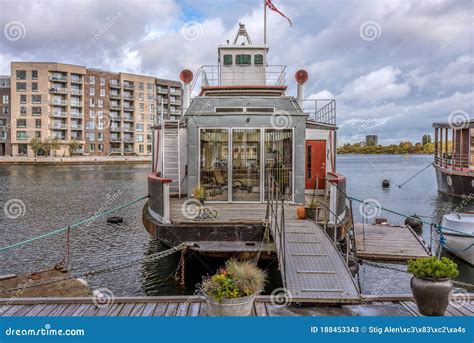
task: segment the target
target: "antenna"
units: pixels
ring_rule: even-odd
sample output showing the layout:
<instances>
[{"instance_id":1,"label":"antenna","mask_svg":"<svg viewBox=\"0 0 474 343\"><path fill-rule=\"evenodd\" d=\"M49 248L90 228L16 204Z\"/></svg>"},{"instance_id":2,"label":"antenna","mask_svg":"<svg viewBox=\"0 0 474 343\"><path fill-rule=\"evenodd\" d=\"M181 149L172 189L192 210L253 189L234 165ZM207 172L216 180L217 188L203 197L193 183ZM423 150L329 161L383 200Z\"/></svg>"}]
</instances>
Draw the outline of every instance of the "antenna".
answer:
<instances>
[{"instance_id":1,"label":"antenna","mask_svg":"<svg viewBox=\"0 0 474 343\"><path fill-rule=\"evenodd\" d=\"M245 24L239 23L239 29L236 36L234 40L234 45L236 45L238 40L239 36L242 36L246 38L249 45L252 45L252 42L248 33L245 27Z\"/></svg>"}]
</instances>

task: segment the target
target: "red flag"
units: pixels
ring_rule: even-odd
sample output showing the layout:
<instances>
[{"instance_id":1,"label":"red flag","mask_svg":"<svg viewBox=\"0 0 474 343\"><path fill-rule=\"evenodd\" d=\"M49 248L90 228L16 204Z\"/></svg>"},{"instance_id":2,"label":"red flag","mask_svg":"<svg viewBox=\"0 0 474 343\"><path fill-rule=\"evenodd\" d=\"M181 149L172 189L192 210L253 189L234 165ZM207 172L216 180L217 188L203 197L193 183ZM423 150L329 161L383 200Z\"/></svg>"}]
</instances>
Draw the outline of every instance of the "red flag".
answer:
<instances>
[{"instance_id":1,"label":"red flag","mask_svg":"<svg viewBox=\"0 0 474 343\"><path fill-rule=\"evenodd\" d=\"M265 5L273 11L279 14L285 18L289 21L290 26L292 26L292 21L279 10L276 7L272 2L271 0L266 0Z\"/></svg>"}]
</instances>

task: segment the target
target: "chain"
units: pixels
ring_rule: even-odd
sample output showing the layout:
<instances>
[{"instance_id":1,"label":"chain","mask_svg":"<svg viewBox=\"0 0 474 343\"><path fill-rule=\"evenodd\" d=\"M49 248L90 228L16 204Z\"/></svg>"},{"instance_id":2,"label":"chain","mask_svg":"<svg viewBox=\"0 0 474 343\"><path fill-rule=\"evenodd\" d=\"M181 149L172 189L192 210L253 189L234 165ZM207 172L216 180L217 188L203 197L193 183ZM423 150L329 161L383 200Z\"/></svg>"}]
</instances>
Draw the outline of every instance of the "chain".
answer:
<instances>
[{"instance_id":1,"label":"chain","mask_svg":"<svg viewBox=\"0 0 474 343\"><path fill-rule=\"evenodd\" d=\"M365 264L373 267L386 269L393 270L399 272L409 273L406 271L408 270L401 269L389 264L378 263L366 260L360 260L361 264Z\"/></svg>"},{"instance_id":2,"label":"chain","mask_svg":"<svg viewBox=\"0 0 474 343\"><path fill-rule=\"evenodd\" d=\"M474 288L474 284L472 284L465 282L452 280L453 284L457 286L460 286L466 288L472 288L470 289Z\"/></svg>"},{"instance_id":3,"label":"chain","mask_svg":"<svg viewBox=\"0 0 474 343\"><path fill-rule=\"evenodd\" d=\"M85 278L127 268L133 266L137 264L151 262L164 258L173 254L188 247L193 243L188 242L184 242L176 246L161 252L148 256L144 258L131 261L121 264L98 270L93 271L81 272L76 272L76 275L62 278L59 278L29 285L12 288L8 289L0 290L0 293L4 293L9 292L42 286L56 283L79 278Z\"/></svg>"}]
</instances>

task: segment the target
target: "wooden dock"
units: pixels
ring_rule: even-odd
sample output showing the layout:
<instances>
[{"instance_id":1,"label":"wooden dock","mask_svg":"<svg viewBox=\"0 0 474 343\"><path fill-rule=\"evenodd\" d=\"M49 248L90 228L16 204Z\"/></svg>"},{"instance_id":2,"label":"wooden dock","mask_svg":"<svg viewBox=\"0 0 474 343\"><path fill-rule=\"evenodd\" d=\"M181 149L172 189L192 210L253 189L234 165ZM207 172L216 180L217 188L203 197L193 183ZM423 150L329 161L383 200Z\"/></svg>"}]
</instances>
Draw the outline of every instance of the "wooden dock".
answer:
<instances>
[{"instance_id":1,"label":"wooden dock","mask_svg":"<svg viewBox=\"0 0 474 343\"><path fill-rule=\"evenodd\" d=\"M396 226L376 224L355 224L355 234L356 238L357 254L359 258L365 259L387 261L408 261L406 260L422 257L429 257L430 253L423 242L410 227L402 226Z\"/></svg>"},{"instance_id":2,"label":"wooden dock","mask_svg":"<svg viewBox=\"0 0 474 343\"><path fill-rule=\"evenodd\" d=\"M48 316L52 317L61 316L159 316L207 316L207 305L202 297L174 296L164 296L162 297L140 297L114 298L111 302L101 306L96 306L91 298L32 298L0 299L0 316ZM257 296L252 312L252 316L416 316L420 315L410 295L393 297L388 296L382 297L371 297L363 298L363 303L358 305L343 304L336 306L284 306L273 304L269 296ZM474 316L474 301L468 301L458 304L450 304L445 316ZM471 294L470 299L474 299L474 294Z\"/></svg>"}]
</instances>

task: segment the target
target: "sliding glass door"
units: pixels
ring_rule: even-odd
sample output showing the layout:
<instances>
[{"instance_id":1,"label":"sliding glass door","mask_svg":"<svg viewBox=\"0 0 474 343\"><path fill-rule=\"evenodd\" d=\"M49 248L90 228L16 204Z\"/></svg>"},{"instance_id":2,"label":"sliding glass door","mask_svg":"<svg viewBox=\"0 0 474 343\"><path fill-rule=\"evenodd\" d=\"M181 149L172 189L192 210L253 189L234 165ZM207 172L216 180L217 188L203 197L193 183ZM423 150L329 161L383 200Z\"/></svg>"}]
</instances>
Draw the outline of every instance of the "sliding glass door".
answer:
<instances>
[{"instance_id":1,"label":"sliding glass door","mask_svg":"<svg viewBox=\"0 0 474 343\"><path fill-rule=\"evenodd\" d=\"M228 149L229 137L229 133L228 129L202 129L200 132L200 185L204 188L205 192L206 200L215 201L228 201L228 165L229 153Z\"/></svg>"},{"instance_id":2,"label":"sliding glass door","mask_svg":"<svg viewBox=\"0 0 474 343\"><path fill-rule=\"evenodd\" d=\"M261 191L261 129L232 129L232 201L260 201Z\"/></svg>"},{"instance_id":3,"label":"sliding glass door","mask_svg":"<svg viewBox=\"0 0 474 343\"><path fill-rule=\"evenodd\" d=\"M269 191L269 178L273 179L276 184L279 191L287 200L291 199L293 188L293 129L266 129L264 136L264 165L265 171L264 175L265 189L265 200Z\"/></svg>"}]
</instances>

